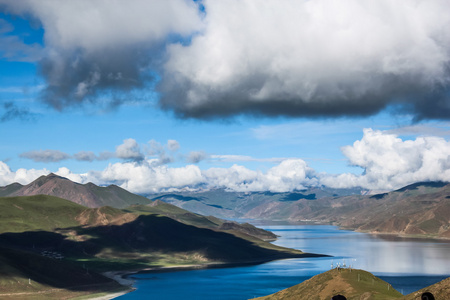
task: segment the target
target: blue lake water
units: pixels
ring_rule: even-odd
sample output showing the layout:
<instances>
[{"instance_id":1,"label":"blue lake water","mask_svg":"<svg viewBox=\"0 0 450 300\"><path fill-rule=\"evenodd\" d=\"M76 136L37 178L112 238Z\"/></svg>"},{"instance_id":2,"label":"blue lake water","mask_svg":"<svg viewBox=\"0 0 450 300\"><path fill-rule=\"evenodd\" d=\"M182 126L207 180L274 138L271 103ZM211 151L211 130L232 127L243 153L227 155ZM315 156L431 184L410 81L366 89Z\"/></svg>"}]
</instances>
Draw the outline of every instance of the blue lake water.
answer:
<instances>
[{"instance_id":1,"label":"blue lake water","mask_svg":"<svg viewBox=\"0 0 450 300\"><path fill-rule=\"evenodd\" d=\"M434 240L408 239L389 237L381 237L367 234L341 230L333 226L319 225L264 225L259 227L272 231L280 237L274 244L299 249L305 252L328 254L334 257L294 259L281 260L253 266L160 273L137 274L129 276L135 280L136 291L117 298L121 300L130 299L194 299L203 300L218 299L237 300L253 298L270 294L302 282L339 264L351 265L355 268L367 270L386 281L403 294L407 294L437 282L450 276L450 242Z\"/></svg>"}]
</instances>

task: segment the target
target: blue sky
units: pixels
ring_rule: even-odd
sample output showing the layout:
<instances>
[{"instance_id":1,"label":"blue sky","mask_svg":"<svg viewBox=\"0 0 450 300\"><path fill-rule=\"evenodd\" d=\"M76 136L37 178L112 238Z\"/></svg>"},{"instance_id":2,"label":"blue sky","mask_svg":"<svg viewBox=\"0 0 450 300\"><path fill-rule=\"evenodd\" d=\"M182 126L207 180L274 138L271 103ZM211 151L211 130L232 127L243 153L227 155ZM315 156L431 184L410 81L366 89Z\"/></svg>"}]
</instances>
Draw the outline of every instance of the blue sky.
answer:
<instances>
[{"instance_id":1,"label":"blue sky","mask_svg":"<svg viewBox=\"0 0 450 300\"><path fill-rule=\"evenodd\" d=\"M444 31L450 20L443 11L446 1L421 1L392 4L388 1L343 1L338 11L329 1L267 1L266 5L255 6L253 1L170 1L138 1L125 2L80 1L76 4L30 0L17 3L0 0L0 140L0 186L17 181L25 184L44 174L55 172L81 183L90 181L103 185L115 183L134 192L147 193L177 189L220 188L243 191L269 190L288 191L318 185L386 190L423 180L450 180L450 92L450 39Z\"/></svg>"}]
</instances>

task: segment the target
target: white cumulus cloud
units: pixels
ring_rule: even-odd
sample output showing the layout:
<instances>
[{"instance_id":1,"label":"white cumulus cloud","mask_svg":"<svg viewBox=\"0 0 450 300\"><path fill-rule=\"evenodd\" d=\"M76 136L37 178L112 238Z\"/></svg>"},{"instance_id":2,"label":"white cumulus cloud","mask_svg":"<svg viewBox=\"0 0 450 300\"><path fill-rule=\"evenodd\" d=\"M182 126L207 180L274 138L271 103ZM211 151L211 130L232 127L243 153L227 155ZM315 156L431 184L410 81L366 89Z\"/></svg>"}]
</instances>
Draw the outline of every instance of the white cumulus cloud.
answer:
<instances>
[{"instance_id":1,"label":"white cumulus cloud","mask_svg":"<svg viewBox=\"0 0 450 300\"><path fill-rule=\"evenodd\" d=\"M39 170L33 169L28 169L21 168L14 172L10 168L7 164L0 160L0 186L4 186L16 182L23 184L27 184L39 177L43 175L47 175L51 172L46 169Z\"/></svg>"},{"instance_id":2,"label":"white cumulus cloud","mask_svg":"<svg viewBox=\"0 0 450 300\"><path fill-rule=\"evenodd\" d=\"M357 141L351 146L342 147L342 151L352 165L360 167L364 169L363 175L346 174L342 174L335 177L326 177L321 180L323 184L338 187L344 187L359 186L370 189L389 190L398 188L413 183L423 181L450 181L450 142L441 137L419 137L414 140L403 140L396 135L370 129L365 129L363 138Z\"/></svg>"},{"instance_id":3,"label":"white cumulus cloud","mask_svg":"<svg viewBox=\"0 0 450 300\"><path fill-rule=\"evenodd\" d=\"M227 0L221 1L208 0L204 2L206 12L204 30L193 37L190 44L172 44L168 49L169 56L162 79L163 106L174 110L183 116L205 118L243 113L274 115L334 116L343 115L367 115L375 113L393 103L408 103L405 108L410 109L420 118L449 118L448 98L450 49L448 2L444 0L408 0L402 1L380 0L350 0L278 1Z\"/></svg>"},{"instance_id":4,"label":"white cumulus cloud","mask_svg":"<svg viewBox=\"0 0 450 300\"><path fill-rule=\"evenodd\" d=\"M122 144L116 147L116 157L127 160L132 160L139 161L144 159L144 155L141 151L140 147L136 140L129 138L130 139L125 139Z\"/></svg>"},{"instance_id":5,"label":"white cumulus cloud","mask_svg":"<svg viewBox=\"0 0 450 300\"><path fill-rule=\"evenodd\" d=\"M313 169L309 168L304 160L298 159L289 159L283 161L278 165L270 169L266 172L251 170L243 166L235 165L229 168L212 168L204 171L206 182L213 187L219 187L234 191L260 191L283 192L304 189L306 186L317 185L316 175Z\"/></svg>"}]
</instances>

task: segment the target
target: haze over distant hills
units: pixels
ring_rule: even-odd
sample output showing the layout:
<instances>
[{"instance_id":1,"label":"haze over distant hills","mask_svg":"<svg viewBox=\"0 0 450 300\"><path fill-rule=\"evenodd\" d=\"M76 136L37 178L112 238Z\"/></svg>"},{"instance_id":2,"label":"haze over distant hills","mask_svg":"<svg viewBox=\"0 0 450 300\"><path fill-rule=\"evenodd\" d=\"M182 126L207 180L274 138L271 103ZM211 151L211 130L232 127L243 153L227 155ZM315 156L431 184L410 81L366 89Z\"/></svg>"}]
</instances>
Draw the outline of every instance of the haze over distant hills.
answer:
<instances>
[{"instance_id":1,"label":"haze over distant hills","mask_svg":"<svg viewBox=\"0 0 450 300\"><path fill-rule=\"evenodd\" d=\"M212 215L224 218L259 219L273 219L272 217L264 215L264 211L271 207L287 207L299 200L314 200L324 198L336 197L357 194L361 194L362 189L336 189L321 187L319 188L311 188L307 190L281 193L265 192L240 192L226 191L222 189L215 189L207 191L193 192L183 192L165 193L150 195L147 196L153 200L161 200L178 206L191 211L205 215ZM285 217L290 218L287 214Z\"/></svg>"}]
</instances>

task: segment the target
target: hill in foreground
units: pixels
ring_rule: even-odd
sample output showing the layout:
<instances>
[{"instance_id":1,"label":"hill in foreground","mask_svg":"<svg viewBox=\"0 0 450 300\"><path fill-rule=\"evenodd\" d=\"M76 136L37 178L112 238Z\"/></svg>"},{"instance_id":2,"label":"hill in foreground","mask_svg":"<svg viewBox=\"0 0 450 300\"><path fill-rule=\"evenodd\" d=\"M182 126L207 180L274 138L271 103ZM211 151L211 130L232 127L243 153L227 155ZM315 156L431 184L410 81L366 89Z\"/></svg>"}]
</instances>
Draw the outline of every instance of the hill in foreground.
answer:
<instances>
[{"instance_id":1,"label":"hill in foreground","mask_svg":"<svg viewBox=\"0 0 450 300\"><path fill-rule=\"evenodd\" d=\"M388 300L392 299L407 300L420 300L423 293L428 292L432 293L435 299L447 299L450 294L450 278L445 279L440 282L404 296L399 292L394 289L386 282L366 271L354 269L338 269L336 268L315 276L304 282L271 295L266 296L254 299L263 300L295 300L299 299L320 300L329 299L338 294L343 295L349 300L368 300L383 299Z\"/></svg>"},{"instance_id":2,"label":"hill in foreground","mask_svg":"<svg viewBox=\"0 0 450 300\"><path fill-rule=\"evenodd\" d=\"M344 295L348 300L373 299L397 299L403 295L392 288L389 284L370 273L362 270L352 269L338 269L336 268L315 276L299 284L268 296L257 298L259 300L294 300L301 299L318 300L329 299L338 294Z\"/></svg>"}]
</instances>

